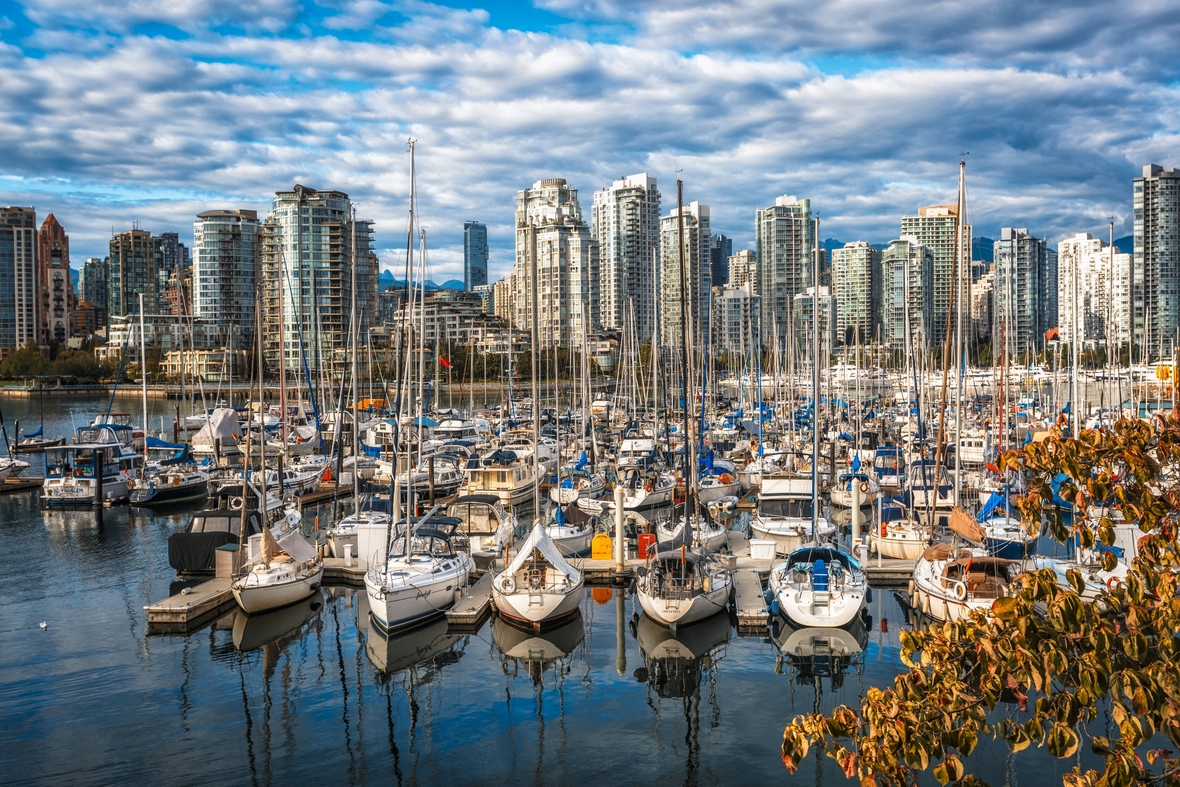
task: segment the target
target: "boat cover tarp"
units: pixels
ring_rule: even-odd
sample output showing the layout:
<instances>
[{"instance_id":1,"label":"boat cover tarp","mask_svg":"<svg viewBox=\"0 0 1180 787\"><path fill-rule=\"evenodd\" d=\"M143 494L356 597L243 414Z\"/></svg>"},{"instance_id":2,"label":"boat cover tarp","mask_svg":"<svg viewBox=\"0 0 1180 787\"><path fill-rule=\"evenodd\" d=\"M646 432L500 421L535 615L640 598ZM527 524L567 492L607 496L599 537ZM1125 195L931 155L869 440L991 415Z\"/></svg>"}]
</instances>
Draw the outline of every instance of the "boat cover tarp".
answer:
<instances>
[{"instance_id":1,"label":"boat cover tarp","mask_svg":"<svg viewBox=\"0 0 1180 787\"><path fill-rule=\"evenodd\" d=\"M199 533L175 533L170 536L168 542L168 555L170 567L181 573L199 573L212 572L215 567L215 557L217 548L223 545L238 542L238 536L228 531L216 531Z\"/></svg>"},{"instance_id":2,"label":"boat cover tarp","mask_svg":"<svg viewBox=\"0 0 1180 787\"><path fill-rule=\"evenodd\" d=\"M1008 510L1006 496L1004 492L994 491L988 498L980 509L977 515L977 520L982 521L987 519L996 511L1006 512Z\"/></svg>"},{"instance_id":3,"label":"boat cover tarp","mask_svg":"<svg viewBox=\"0 0 1180 787\"><path fill-rule=\"evenodd\" d=\"M298 563L313 561L316 557L316 551L298 531L292 531L276 541L281 549Z\"/></svg>"},{"instance_id":4,"label":"boat cover tarp","mask_svg":"<svg viewBox=\"0 0 1180 787\"><path fill-rule=\"evenodd\" d=\"M182 446L179 450L174 453L173 456L160 462L160 466L172 466L191 463L195 460L190 452L188 446Z\"/></svg>"},{"instance_id":5,"label":"boat cover tarp","mask_svg":"<svg viewBox=\"0 0 1180 787\"><path fill-rule=\"evenodd\" d=\"M205 425L192 437L192 445L208 446L212 450L219 438L223 450L227 448L236 447L237 443L236 433L239 427L238 414L233 408L217 408L212 412Z\"/></svg>"},{"instance_id":6,"label":"boat cover tarp","mask_svg":"<svg viewBox=\"0 0 1180 787\"><path fill-rule=\"evenodd\" d=\"M950 518L949 527L951 531L971 541L978 543L984 543L986 539L986 533L971 515L961 508L956 506L953 510Z\"/></svg>"},{"instance_id":7,"label":"boat cover tarp","mask_svg":"<svg viewBox=\"0 0 1180 787\"><path fill-rule=\"evenodd\" d=\"M187 448L186 444L168 442L152 436L146 436L146 447L150 449L157 449L178 451Z\"/></svg>"},{"instance_id":8,"label":"boat cover tarp","mask_svg":"<svg viewBox=\"0 0 1180 787\"><path fill-rule=\"evenodd\" d=\"M22 432L26 438L37 438L42 436L43 432L43 427L39 427L37 430L30 432L24 432L22 429Z\"/></svg>"},{"instance_id":9,"label":"boat cover tarp","mask_svg":"<svg viewBox=\"0 0 1180 787\"><path fill-rule=\"evenodd\" d=\"M572 583L576 583L581 580L578 571L574 568L564 559L555 543L548 535L542 525L538 522L505 571L512 576L531 558L534 549L538 550L549 564L559 571Z\"/></svg>"}]
</instances>

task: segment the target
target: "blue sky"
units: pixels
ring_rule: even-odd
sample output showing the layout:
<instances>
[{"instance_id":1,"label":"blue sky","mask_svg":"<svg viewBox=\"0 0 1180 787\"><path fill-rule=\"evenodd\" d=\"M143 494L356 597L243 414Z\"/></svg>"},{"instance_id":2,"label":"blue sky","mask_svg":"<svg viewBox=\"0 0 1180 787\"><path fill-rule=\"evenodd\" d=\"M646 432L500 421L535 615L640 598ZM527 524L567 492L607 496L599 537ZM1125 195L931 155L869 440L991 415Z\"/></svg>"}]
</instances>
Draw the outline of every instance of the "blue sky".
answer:
<instances>
[{"instance_id":1,"label":"blue sky","mask_svg":"<svg viewBox=\"0 0 1180 787\"><path fill-rule=\"evenodd\" d=\"M1180 2L1003 0L906 3L865 0L683 0L677 3L607 0L472 3L381 0L89 0L0 1L0 203L37 206L39 217L53 211L70 234L74 264L103 253L110 233L133 225L190 236L194 214L215 207L267 208L274 191L295 184L348 191L363 216L374 219L383 266L400 269L408 190L407 138L417 138L419 195L434 280L461 277L461 223L472 218L489 224L493 277L510 269L514 193L543 177L565 177L578 188L587 214L593 191L624 175L645 171L659 179L665 206L674 202L676 173L685 179L685 197L711 205L714 230L734 237L736 250L753 244L753 211L785 193L810 198L827 237L882 242L897 236L900 216L923 205L954 201L959 151L967 150L970 215L978 235L1017 225L1053 240L1083 230L1104 236L1111 215L1120 236L1129 232L1131 180L1145 163L1180 165Z\"/></svg>"}]
</instances>

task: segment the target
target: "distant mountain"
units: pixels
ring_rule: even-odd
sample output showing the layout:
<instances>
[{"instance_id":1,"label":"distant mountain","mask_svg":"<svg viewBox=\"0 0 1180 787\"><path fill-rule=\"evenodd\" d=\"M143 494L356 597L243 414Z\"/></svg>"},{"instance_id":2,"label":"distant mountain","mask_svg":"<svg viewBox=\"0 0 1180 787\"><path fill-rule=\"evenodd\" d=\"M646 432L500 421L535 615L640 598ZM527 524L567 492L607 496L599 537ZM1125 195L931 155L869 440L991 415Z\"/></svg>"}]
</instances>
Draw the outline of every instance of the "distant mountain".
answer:
<instances>
[{"instance_id":1,"label":"distant mountain","mask_svg":"<svg viewBox=\"0 0 1180 787\"><path fill-rule=\"evenodd\" d=\"M460 280L453 279L448 280L441 284L436 283L431 280L426 280L425 287L428 290L456 290L460 291L464 289L464 283ZM396 279L390 271L386 270L381 272L379 279L379 289L383 291L393 287L405 287L406 283L405 280Z\"/></svg>"},{"instance_id":2,"label":"distant mountain","mask_svg":"<svg viewBox=\"0 0 1180 787\"><path fill-rule=\"evenodd\" d=\"M1133 236L1126 236L1124 237L1115 239L1114 244L1120 253L1131 254L1133 253Z\"/></svg>"}]
</instances>

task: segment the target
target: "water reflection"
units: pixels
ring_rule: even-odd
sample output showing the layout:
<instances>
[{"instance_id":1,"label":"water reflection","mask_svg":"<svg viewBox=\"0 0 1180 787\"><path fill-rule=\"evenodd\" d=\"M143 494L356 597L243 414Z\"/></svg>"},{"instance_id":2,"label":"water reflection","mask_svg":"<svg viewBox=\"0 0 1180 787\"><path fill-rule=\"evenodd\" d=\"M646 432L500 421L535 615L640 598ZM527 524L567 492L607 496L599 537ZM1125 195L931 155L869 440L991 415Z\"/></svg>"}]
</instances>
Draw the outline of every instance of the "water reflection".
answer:
<instances>
[{"instance_id":1,"label":"water reflection","mask_svg":"<svg viewBox=\"0 0 1180 787\"><path fill-rule=\"evenodd\" d=\"M564 661L584 639L585 627L580 612L573 619L559 627L540 634L518 628L497 615L492 622L492 641L502 654L501 668L506 675L515 676L523 669L535 685L541 685L544 672L551 669L559 673L568 673L571 666Z\"/></svg>"},{"instance_id":2,"label":"water reflection","mask_svg":"<svg viewBox=\"0 0 1180 787\"><path fill-rule=\"evenodd\" d=\"M775 644L779 649L780 655L776 661L776 674L782 672L784 667L791 671L793 679L800 685L814 685L819 691L821 678L828 677L833 690L840 688L843 684L846 672L853 669L860 673L864 665L863 654L868 641L868 633L862 621L858 618L850 629L828 628L806 628L798 629L786 626L777 629L773 638Z\"/></svg>"},{"instance_id":3,"label":"water reflection","mask_svg":"<svg viewBox=\"0 0 1180 787\"><path fill-rule=\"evenodd\" d=\"M303 637L303 627L323 606L321 593L317 593L296 604L261 614L247 615L239 610L233 613L232 642L238 652L246 652L263 648L264 673L268 676L272 673L278 657L287 646Z\"/></svg>"},{"instance_id":4,"label":"water reflection","mask_svg":"<svg viewBox=\"0 0 1180 787\"><path fill-rule=\"evenodd\" d=\"M645 665L634 672L637 681L648 683L661 698L684 698L696 694L703 679L715 671L717 662L724 654L718 651L730 640L731 630L729 618L723 614L718 614L674 632L658 624L644 614L633 620L631 630L637 641Z\"/></svg>"}]
</instances>

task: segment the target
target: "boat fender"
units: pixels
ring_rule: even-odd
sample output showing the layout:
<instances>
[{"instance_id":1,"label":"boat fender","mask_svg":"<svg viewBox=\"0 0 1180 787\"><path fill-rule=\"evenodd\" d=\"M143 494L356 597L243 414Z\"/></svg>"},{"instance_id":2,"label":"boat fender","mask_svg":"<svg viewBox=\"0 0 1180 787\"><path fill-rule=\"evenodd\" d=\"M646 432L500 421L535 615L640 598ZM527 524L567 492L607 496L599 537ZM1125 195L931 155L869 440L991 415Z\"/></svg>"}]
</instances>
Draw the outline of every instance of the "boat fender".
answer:
<instances>
[{"instance_id":1,"label":"boat fender","mask_svg":"<svg viewBox=\"0 0 1180 787\"><path fill-rule=\"evenodd\" d=\"M509 576L505 576L501 581L500 585L503 593L508 594L514 593L516 589L516 585L513 577Z\"/></svg>"},{"instance_id":2,"label":"boat fender","mask_svg":"<svg viewBox=\"0 0 1180 787\"><path fill-rule=\"evenodd\" d=\"M873 601L873 597L872 588L868 587L866 590L866 602L870 603Z\"/></svg>"},{"instance_id":3,"label":"boat fender","mask_svg":"<svg viewBox=\"0 0 1180 787\"><path fill-rule=\"evenodd\" d=\"M776 597L770 601L770 611L772 615L777 617L780 614L779 605Z\"/></svg>"},{"instance_id":4,"label":"boat fender","mask_svg":"<svg viewBox=\"0 0 1180 787\"><path fill-rule=\"evenodd\" d=\"M763 596L764 600L769 604L773 599L774 595L772 590L768 588L768 589L764 591Z\"/></svg>"},{"instance_id":5,"label":"boat fender","mask_svg":"<svg viewBox=\"0 0 1180 787\"><path fill-rule=\"evenodd\" d=\"M907 586L908 594L910 601L911 605L913 604L915 596L915 583L913 579L910 579Z\"/></svg>"},{"instance_id":6,"label":"boat fender","mask_svg":"<svg viewBox=\"0 0 1180 787\"><path fill-rule=\"evenodd\" d=\"M961 581L956 581L953 586L953 591L956 598L961 601L965 599L967 595L967 586Z\"/></svg>"}]
</instances>

